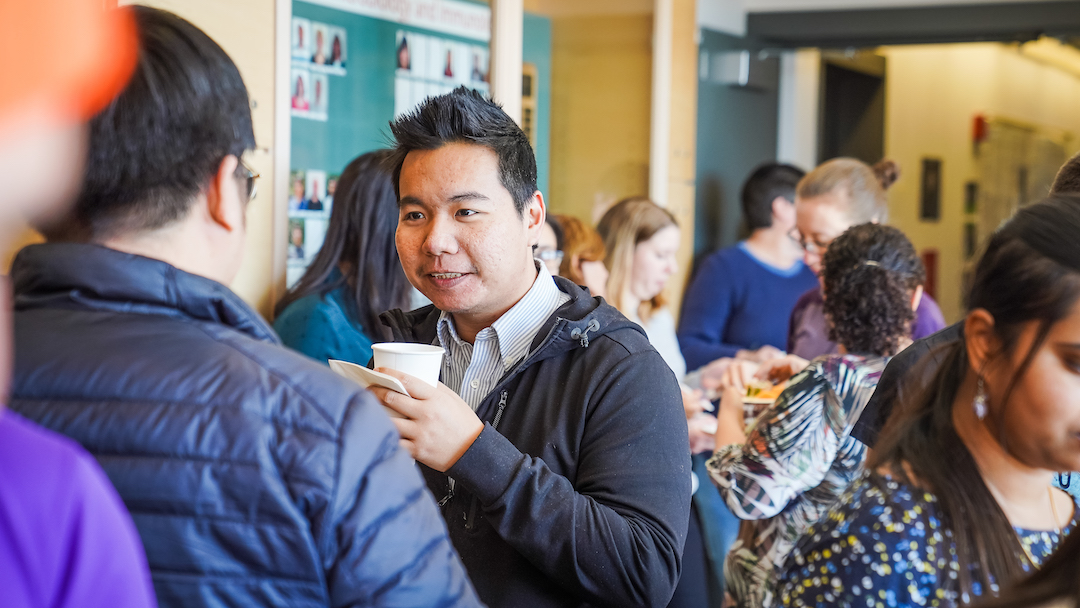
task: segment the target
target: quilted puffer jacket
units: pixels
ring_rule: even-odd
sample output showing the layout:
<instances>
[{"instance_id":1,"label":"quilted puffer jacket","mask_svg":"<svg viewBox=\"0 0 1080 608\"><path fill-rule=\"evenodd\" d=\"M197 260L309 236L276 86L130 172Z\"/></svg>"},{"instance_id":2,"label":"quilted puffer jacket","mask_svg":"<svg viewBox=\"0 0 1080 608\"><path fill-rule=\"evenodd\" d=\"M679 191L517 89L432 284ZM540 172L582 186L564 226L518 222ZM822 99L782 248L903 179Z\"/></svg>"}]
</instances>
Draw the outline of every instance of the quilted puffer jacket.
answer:
<instances>
[{"instance_id":1,"label":"quilted puffer jacket","mask_svg":"<svg viewBox=\"0 0 1080 608\"><path fill-rule=\"evenodd\" d=\"M474 606L480 604L449 541L442 518L414 463L399 447L396 430L373 397L316 362L283 348L268 324L226 287L159 261L91 245L49 244L24 248L13 265L16 357L11 409L44 426L75 439L98 459L132 514L146 550L161 607L290 606Z\"/></svg>"}]
</instances>

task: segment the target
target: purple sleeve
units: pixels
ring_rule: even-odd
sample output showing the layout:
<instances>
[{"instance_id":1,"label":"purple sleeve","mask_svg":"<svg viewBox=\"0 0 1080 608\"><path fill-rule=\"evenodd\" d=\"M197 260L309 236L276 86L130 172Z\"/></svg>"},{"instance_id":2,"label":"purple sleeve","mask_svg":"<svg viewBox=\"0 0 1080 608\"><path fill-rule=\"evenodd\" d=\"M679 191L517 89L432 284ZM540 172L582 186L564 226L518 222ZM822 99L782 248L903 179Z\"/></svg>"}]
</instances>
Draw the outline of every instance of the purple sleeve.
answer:
<instances>
[{"instance_id":1,"label":"purple sleeve","mask_svg":"<svg viewBox=\"0 0 1080 608\"><path fill-rule=\"evenodd\" d=\"M946 325L943 315L938 305L934 299L928 295L924 294L916 311L916 318L912 330L912 340L918 340L927 337L943 329Z\"/></svg>"},{"instance_id":2,"label":"purple sleeve","mask_svg":"<svg viewBox=\"0 0 1080 608\"><path fill-rule=\"evenodd\" d=\"M79 454L72 481L72 501L66 528L66 564L70 566L64 573L63 594L56 605L74 608L96 606L115 608L156 606L145 554L132 520L119 496L96 462L89 455Z\"/></svg>"},{"instance_id":3,"label":"purple sleeve","mask_svg":"<svg viewBox=\"0 0 1080 608\"><path fill-rule=\"evenodd\" d=\"M72 441L36 426L11 413L0 411L0 589L4 589L5 607L55 606L69 608L154 608L156 604L143 548L127 510L96 461Z\"/></svg>"}]
</instances>

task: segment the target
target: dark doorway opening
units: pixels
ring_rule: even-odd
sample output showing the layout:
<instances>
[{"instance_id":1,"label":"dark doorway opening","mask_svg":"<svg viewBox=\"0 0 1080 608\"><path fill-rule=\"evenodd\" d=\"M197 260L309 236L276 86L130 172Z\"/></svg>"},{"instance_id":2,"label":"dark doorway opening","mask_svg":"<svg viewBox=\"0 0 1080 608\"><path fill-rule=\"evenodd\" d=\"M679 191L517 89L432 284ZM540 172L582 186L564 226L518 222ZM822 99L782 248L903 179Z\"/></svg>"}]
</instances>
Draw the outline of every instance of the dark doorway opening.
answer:
<instances>
[{"instance_id":1,"label":"dark doorway opening","mask_svg":"<svg viewBox=\"0 0 1080 608\"><path fill-rule=\"evenodd\" d=\"M819 146L819 162L840 156L853 157L872 165L884 155L885 97L885 58L875 54L862 52L850 54L823 53L821 123Z\"/></svg>"}]
</instances>

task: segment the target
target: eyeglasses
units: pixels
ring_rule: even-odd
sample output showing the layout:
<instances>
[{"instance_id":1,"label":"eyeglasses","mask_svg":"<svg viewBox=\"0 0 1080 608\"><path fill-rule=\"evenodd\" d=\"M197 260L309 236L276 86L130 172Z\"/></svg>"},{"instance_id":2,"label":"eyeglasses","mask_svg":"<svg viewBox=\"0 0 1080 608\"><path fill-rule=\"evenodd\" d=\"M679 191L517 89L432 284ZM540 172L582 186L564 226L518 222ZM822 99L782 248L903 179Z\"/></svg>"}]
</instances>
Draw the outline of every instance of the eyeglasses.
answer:
<instances>
[{"instance_id":1,"label":"eyeglasses","mask_svg":"<svg viewBox=\"0 0 1080 608\"><path fill-rule=\"evenodd\" d=\"M564 252L560 250L545 248L541 249L539 248L534 251L534 257L539 260L546 263L550 261L558 263L561 263L564 256Z\"/></svg>"},{"instance_id":2,"label":"eyeglasses","mask_svg":"<svg viewBox=\"0 0 1080 608\"><path fill-rule=\"evenodd\" d=\"M802 249L811 254L822 254L828 247L833 240L823 241L817 239L813 240L806 239L797 229L793 229L787 236L798 243Z\"/></svg>"},{"instance_id":3,"label":"eyeglasses","mask_svg":"<svg viewBox=\"0 0 1080 608\"><path fill-rule=\"evenodd\" d=\"M258 180L260 174L251 169L243 160L240 160L236 171L239 176L245 179L246 183L246 189L247 201L250 202L255 196L257 192Z\"/></svg>"}]
</instances>

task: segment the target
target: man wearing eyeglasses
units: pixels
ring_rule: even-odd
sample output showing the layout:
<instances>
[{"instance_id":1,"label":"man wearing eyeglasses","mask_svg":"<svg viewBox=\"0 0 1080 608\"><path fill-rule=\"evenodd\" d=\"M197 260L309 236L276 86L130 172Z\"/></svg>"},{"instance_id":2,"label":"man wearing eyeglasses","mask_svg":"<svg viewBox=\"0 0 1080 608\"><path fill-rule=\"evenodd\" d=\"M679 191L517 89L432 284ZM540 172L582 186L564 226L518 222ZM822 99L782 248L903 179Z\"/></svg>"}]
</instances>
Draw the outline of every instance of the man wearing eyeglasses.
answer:
<instances>
[{"instance_id":1,"label":"man wearing eyeglasses","mask_svg":"<svg viewBox=\"0 0 1080 608\"><path fill-rule=\"evenodd\" d=\"M97 457L128 508L143 541L160 607L288 606L479 606L479 602L451 545L436 506L386 414L370 394L313 361L284 348L269 325L227 287L238 273L245 242L245 211L255 193L257 175L239 159L255 145L247 93L237 68L219 46L187 21L158 9L133 7L141 54L133 78L117 99L91 120L85 181L72 211L41 227L49 242L20 251L12 270L16 302L15 365L11 410L76 440Z\"/></svg>"}]
</instances>

